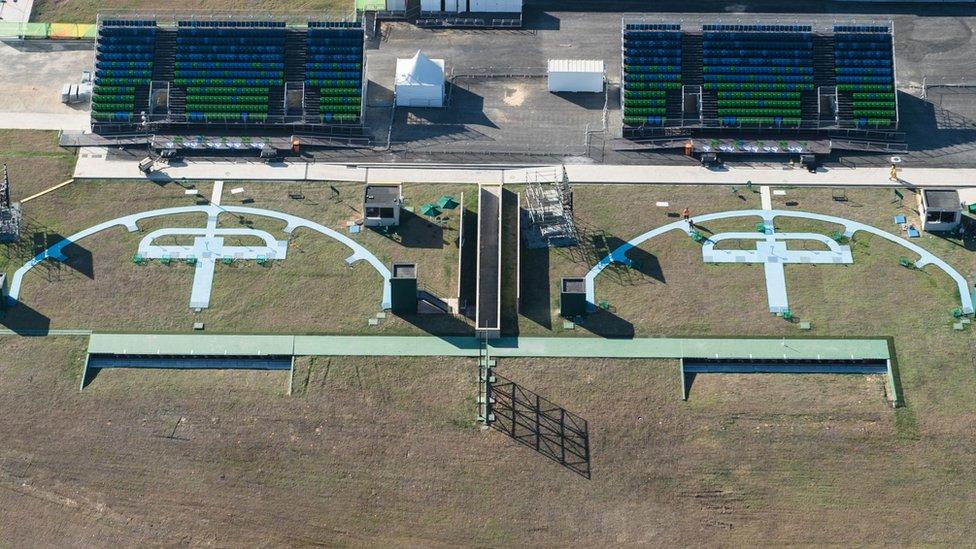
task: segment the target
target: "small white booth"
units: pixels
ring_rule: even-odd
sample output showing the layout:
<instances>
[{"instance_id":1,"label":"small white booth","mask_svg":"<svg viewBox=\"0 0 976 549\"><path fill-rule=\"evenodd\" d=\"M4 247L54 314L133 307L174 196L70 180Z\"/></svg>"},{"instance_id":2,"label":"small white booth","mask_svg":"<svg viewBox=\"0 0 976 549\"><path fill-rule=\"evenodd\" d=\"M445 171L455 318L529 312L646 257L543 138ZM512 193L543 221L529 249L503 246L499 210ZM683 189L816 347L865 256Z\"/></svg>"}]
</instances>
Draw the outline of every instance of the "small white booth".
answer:
<instances>
[{"instance_id":1,"label":"small white booth","mask_svg":"<svg viewBox=\"0 0 976 549\"><path fill-rule=\"evenodd\" d=\"M397 106L420 107L443 107L445 91L444 59L430 59L419 50L411 59L397 59L395 86L395 100Z\"/></svg>"},{"instance_id":2,"label":"small white booth","mask_svg":"<svg viewBox=\"0 0 976 549\"><path fill-rule=\"evenodd\" d=\"M548 63L548 84L550 92L600 92L604 91L605 69L603 60L590 60L550 59Z\"/></svg>"},{"instance_id":3,"label":"small white booth","mask_svg":"<svg viewBox=\"0 0 976 549\"><path fill-rule=\"evenodd\" d=\"M927 231L934 231L939 232L956 230L962 221L962 204L958 191L951 189L924 189L917 196L920 217L922 221L922 230Z\"/></svg>"}]
</instances>

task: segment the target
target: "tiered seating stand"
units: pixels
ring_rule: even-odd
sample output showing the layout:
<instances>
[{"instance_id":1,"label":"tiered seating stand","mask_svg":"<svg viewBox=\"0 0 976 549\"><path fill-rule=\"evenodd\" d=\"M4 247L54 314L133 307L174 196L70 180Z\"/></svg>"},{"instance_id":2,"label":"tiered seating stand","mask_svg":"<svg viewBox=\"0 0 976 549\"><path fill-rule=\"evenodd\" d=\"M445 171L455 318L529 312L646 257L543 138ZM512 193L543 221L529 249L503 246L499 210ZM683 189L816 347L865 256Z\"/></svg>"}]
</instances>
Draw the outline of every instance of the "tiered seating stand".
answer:
<instances>
[{"instance_id":1,"label":"tiered seating stand","mask_svg":"<svg viewBox=\"0 0 976 549\"><path fill-rule=\"evenodd\" d=\"M93 121L107 123L138 123L138 115L147 108L149 89L151 81L157 28L155 21L139 20L104 20L99 23L97 42L91 117Z\"/></svg>"}]
</instances>

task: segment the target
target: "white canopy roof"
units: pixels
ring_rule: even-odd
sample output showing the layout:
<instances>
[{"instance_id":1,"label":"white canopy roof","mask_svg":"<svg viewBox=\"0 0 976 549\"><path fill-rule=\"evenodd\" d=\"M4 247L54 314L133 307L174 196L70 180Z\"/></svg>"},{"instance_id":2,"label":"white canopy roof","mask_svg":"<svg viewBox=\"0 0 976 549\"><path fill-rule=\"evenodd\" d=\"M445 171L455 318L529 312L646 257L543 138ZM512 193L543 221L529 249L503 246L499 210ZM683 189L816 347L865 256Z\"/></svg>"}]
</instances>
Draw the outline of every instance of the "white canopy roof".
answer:
<instances>
[{"instance_id":1,"label":"white canopy roof","mask_svg":"<svg viewBox=\"0 0 976 549\"><path fill-rule=\"evenodd\" d=\"M431 60L419 50L411 59L397 59L396 86L429 86L444 87L444 60Z\"/></svg>"}]
</instances>

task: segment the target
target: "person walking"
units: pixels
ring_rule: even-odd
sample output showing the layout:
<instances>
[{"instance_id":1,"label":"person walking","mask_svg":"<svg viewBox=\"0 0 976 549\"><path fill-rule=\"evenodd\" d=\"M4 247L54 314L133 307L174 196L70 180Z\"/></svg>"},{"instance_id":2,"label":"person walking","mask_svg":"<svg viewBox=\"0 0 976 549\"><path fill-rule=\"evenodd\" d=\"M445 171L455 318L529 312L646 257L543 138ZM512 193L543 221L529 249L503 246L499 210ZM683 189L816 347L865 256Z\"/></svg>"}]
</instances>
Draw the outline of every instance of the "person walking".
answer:
<instances>
[{"instance_id":1,"label":"person walking","mask_svg":"<svg viewBox=\"0 0 976 549\"><path fill-rule=\"evenodd\" d=\"M687 207L683 209L682 215L683 219L688 220L690 217L690 209Z\"/></svg>"},{"instance_id":2,"label":"person walking","mask_svg":"<svg viewBox=\"0 0 976 549\"><path fill-rule=\"evenodd\" d=\"M897 173L897 167L894 163L893 165L892 163L890 171L889 181L898 181L899 179Z\"/></svg>"}]
</instances>

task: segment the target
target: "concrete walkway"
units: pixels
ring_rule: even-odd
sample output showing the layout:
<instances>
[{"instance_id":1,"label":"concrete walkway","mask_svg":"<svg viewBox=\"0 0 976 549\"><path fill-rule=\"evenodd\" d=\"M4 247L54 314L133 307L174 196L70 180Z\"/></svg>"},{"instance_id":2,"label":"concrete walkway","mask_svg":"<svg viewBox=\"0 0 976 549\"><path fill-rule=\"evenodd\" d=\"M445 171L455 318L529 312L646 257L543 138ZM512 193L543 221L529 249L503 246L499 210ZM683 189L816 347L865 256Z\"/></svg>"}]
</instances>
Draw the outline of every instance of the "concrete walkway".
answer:
<instances>
[{"instance_id":1,"label":"concrete walkway","mask_svg":"<svg viewBox=\"0 0 976 549\"><path fill-rule=\"evenodd\" d=\"M879 236L904 247L920 257L914 264L920 269L930 264L937 266L949 275L956 284L960 295L961 307L965 315L974 313L973 298L966 278L955 269L933 254L910 241L863 223L833 216L808 212L775 210L739 210L699 215L694 217L696 224L713 220L743 217L756 217L771 225L776 217L796 217L843 225L845 228L844 235L849 238L859 231L867 232ZM680 220L651 230L628 241L617 248L590 269L585 279L588 306L592 309L596 308L595 279L610 263L633 264L625 254L631 249L650 239L670 231L680 231L691 234L687 220Z\"/></svg>"},{"instance_id":2,"label":"concrete walkway","mask_svg":"<svg viewBox=\"0 0 976 549\"><path fill-rule=\"evenodd\" d=\"M75 114L70 114L35 112L0 112L0 129L39 130L73 131L90 129L89 113Z\"/></svg>"},{"instance_id":3,"label":"concrete walkway","mask_svg":"<svg viewBox=\"0 0 976 549\"><path fill-rule=\"evenodd\" d=\"M17 303L21 291L24 277L31 269L46 259L63 261L67 259L63 252L64 247L109 228L123 225L130 233L138 230L138 222L144 219L186 213L205 213L208 217L208 227L207 234L214 236L225 229L216 229L216 220L219 214L226 212L275 218L286 222L285 232L290 234L297 228L306 227L337 240L351 249L353 254L344 261L350 265L360 260L365 260L372 265L383 278L383 296L380 308L389 308L391 300L390 271L377 257L360 244L343 234L315 222L289 214L264 209L233 206L206 205L168 208L144 212L121 217L96 225L65 238L37 255L26 263L14 273L10 284L9 298L12 303ZM193 231L197 229L186 229Z\"/></svg>"},{"instance_id":4,"label":"concrete walkway","mask_svg":"<svg viewBox=\"0 0 976 549\"><path fill-rule=\"evenodd\" d=\"M0 20L7 23L25 23L29 22L33 6L34 0L7 0L0 4Z\"/></svg>"},{"instance_id":5,"label":"concrete walkway","mask_svg":"<svg viewBox=\"0 0 976 549\"><path fill-rule=\"evenodd\" d=\"M913 187L976 187L976 169L935 169L906 167L899 170L902 178L896 182L889 181L889 168L824 168L813 175L804 169L732 167L717 171L698 166L565 165L570 182L577 184L689 184L744 185L750 182L757 185ZM555 169L561 172L562 166L517 167L500 165L495 167L422 164L378 166L372 165L285 162L271 165L256 161L214 161L189 159L179 166L165 166L148 177L153 181L222 179L226 180L323 181L369 183L495 183L518 184L537 179L551 180ZM137 160L108 160L106 148L88 147L81 150L74 174L75 179L147 179L139 169Z\"/></svg>"}]
</instances>

